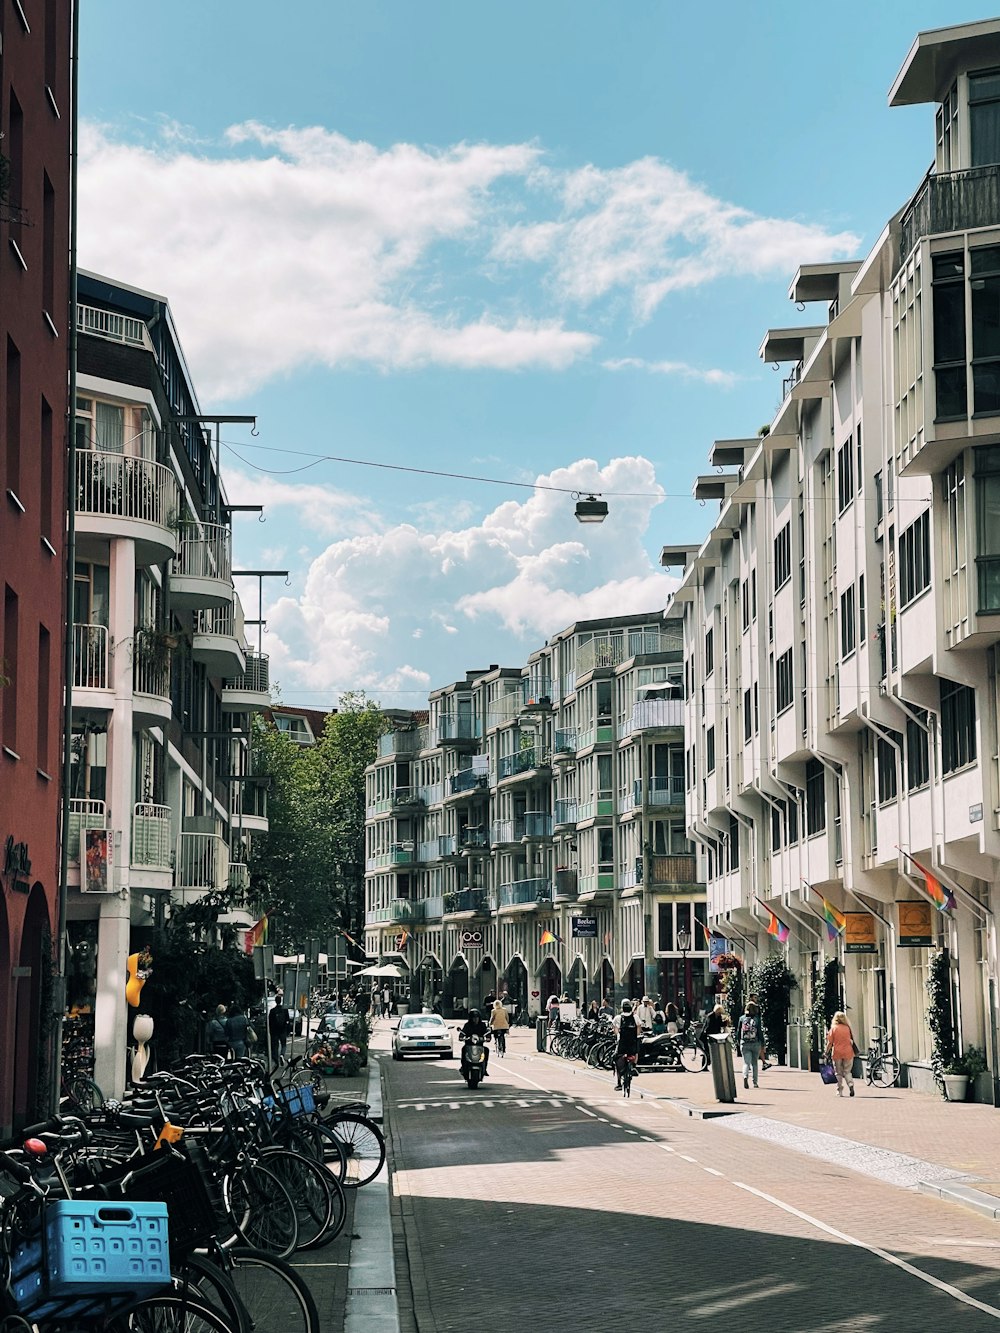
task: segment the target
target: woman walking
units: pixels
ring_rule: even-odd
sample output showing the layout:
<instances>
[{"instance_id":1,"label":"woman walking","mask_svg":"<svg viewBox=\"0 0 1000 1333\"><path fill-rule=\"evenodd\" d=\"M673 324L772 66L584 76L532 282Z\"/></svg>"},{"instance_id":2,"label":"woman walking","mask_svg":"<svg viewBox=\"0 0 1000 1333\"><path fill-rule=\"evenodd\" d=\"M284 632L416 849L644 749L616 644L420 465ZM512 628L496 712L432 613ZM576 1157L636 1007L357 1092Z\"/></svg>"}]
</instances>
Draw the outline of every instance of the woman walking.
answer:
<instances>
[{"instance_id":1,"label":"woman walking","mask_svg":"<svg viewBox=\"0 0 1000 1333\"><path fill-rule=\"evenodd\" d=\"M845 1082L851 1098L856 1096L853 1075L853 1062L858 1050L846 1014L842 1011L837 1011L834 1015L826 1040L826 1057L832 1060L836 1072L838 1096L842 1097Z\"/></svg>"},{"instance_id":2,"label":"woman walking","mask_svg":"<svg viewBox=\"0 0 1000 1333\"><path fill-rule=\"evenodd\" d=\"M759 1087L758 1063L761 1050L764 1044L764 1032L757 1004L750 1000L743 1015L739 1020L736 1030L738 1045L738 1052L743 1057L743 1085L745 1089L749 1086L748 1078L752 1075L754 1089Z\"/></svg>"}]
</instances>

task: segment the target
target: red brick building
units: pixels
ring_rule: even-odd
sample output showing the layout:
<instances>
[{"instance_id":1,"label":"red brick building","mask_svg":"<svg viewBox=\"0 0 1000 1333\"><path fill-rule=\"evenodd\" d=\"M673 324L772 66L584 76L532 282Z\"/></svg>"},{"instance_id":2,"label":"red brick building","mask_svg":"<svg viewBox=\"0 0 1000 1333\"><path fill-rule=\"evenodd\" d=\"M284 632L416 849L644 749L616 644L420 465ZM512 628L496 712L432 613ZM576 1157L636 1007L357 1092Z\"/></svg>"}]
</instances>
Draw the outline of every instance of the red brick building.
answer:
<instances>
[{"instance_id":1,"label":"red brick building","mask_svg":"<svg viewBox=\"0 0 1000 1333\"><path fill-rule=\"evenodd\" d=\"M45 1056L51 1001L47 993L58 892L58 822L61 764L66 491L65 486L68 344L70 190L69 185L71 0L4 0L0 7L0 356L0 672L0 988L0 1134L31 1116L44 1101Z\"/></svg>"}]
</instances>

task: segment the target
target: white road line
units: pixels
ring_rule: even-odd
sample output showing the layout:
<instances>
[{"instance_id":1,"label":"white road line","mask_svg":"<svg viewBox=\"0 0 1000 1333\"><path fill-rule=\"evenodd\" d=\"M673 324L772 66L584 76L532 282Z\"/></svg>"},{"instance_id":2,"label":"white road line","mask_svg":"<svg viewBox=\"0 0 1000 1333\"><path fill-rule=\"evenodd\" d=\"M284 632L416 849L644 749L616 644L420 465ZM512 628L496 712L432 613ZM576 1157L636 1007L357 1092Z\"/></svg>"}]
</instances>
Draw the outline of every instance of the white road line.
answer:
<instances>
[{"instance_id":1,"label":"white road line","mask_svg":"<svg viewBox=\"0 0 1000 1333\"><path fill-rule=\"evenodd\" d=\"M952 1285L943 1281L886 1251L855 1238L768 1194L742 1182L732 1181L735 1186L764 1200L831 1236L855 1247L864 1250L950 1296L996 1319L1000 1319L1000 1309L978 1300Z\"/></svg>"},{"instance_id":2,"label":"white road line","mask_svg":"<svg viewBox=\"0 0 1000 1333\"><path fill-rule=\"evenodd\" d=\"M524 1075L517 1072L512 1068L505 1066L504 1072L529 1084L547 1094L551 1095L553 1089L547 1088Z\"/></svg>"},{"instance_id":3,"label":"white road line","mask_svg":"<svg viewBox=\"0 0 1000 1333\"><path fill-rule=\"evenodd\" d=\"M653 1143L657 1141L652 1137L643 1135L642 1137L643 1141Z\"/></svg>"},{"instance_id":4,"label":"white road line","mask_svg":"<svg viewBox=\"0 0 1000 1333\"><path fill-rule=\"evenodd\" d=\"M723 1173L713 1168L707 1167L701 1167L704 1171L714 1176L719 1177L725 1179Z\"/></svg>"},{"instance_id":5,"label":"white road line","mask_svg":"<svg viewBox=\"0 0 1000 1333\"><path fill-rule=\"evenodd\" d=\"M697 1164L697 1159L694 1158L685 1154L677 1154L690 1163Z\"/></svg>"},{"instance_id":6,"label":"white road line","mask_svg":"<svg viewBox=\"0 0 1000 1333\"><path fill-rule=\"evenodd\" d=\"M673 1147L664 1144L660 1144L661 1149L669 1153L676 1153L676 1151Z\"/></svg>"},{"instance_id":7,"label":"white road line","mask_svg":"<svg viewBox=\"0 0 1000 1333\"><path fill-rule=\"evenodd\" d=\"M577 1106L576 1110L577 1109L584 1114L596 1119L599 1118L596 1113L582 1106Z\"/></svg>"}]
</instances>

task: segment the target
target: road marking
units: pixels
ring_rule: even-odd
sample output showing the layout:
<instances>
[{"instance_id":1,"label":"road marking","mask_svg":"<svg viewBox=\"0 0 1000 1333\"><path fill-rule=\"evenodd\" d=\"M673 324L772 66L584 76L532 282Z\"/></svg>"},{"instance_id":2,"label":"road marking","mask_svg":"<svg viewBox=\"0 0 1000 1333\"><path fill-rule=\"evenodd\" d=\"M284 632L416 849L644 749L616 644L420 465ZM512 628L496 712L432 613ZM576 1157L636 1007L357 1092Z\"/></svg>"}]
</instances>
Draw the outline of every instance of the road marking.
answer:
<instances>
[{"instance_id":1,"label":"road marking","mask_svg":"<svg viewBox=\"0 0 1000 1333\"><path fill-rule=\"evenodd\" d=\"M692 1157L682 1153L677 1155L681 1156L685 1160L693 1164L698 1164L696 1159Z\"/></svg>"},{"instance_id":2,"label":"road marking","mask_svg":"<svg viewBox=\"0 0 1000 1333\"><path fill-rule=\"evenodd\" d=\"M598 1118L597 1113L579 1105L577 1109L584 1114L596 1119Z\"/></svg>"},{"instance_id":3,"label":"road marking","mask_svg":"<svg viewBox=\"0 0 1000 1333\"><path fill-rule=\"evenodd\" d=\"M950 1296L996 1319L1000 1319L1000 1309L978 1300L952 1285L876 1246L868 1244L821 1221L787 1203L742 1182L731 1181L736 1187L752 1194L843 1242L864 1250Z\"/></svg>"},{"instance_id":4,"label":"road marking","mask_svg":"<svg viewBox=\"0 0 1000 1333\"><path fill-rule=\"evenodd\" d=\"M652 1137L643 1135L642 1137L643 1141L654 1143L657 1141Z\"/></svg>"},{"instance_id":5,"label":"road marking","mask_svg":"<svg viewBox=\"0 0 1000 1333\"><path fill-rule=\"evenodd\" d=\"M721 1178L725 1178L722 1172L710 1167L702 1167L702 1169L708 1173Z\"/></svg>"},{"instance_id":6,"label":"road marking","mask_svg":"<svg viewBox=\"0 0 1000 1333\"><path fill-rule=\"evenodd\" d=\"M665 1151L669 1153L676 1153L676 1151L673 1147L663 1144L658 1145Z\"/></svg>"}]
</instances>

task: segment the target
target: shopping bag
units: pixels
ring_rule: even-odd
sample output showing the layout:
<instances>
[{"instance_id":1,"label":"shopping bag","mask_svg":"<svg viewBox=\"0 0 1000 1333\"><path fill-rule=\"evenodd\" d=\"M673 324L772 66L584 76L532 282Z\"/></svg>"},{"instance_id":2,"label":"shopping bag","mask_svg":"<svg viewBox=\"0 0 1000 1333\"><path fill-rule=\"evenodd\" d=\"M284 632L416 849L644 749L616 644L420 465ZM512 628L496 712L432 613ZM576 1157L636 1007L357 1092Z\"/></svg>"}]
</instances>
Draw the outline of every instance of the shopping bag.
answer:
<instances>
[{"instance_id":1,"label":"shopping bag","mask_svg":"<svg viewBox=\"0 0 1000 1333\"><path fill-rule=\"evenodd\" d=\"M836 1071L831 1063L824 1063L820 1065L819 1072L823 1083L828 1085L836 1083L837 1079Z\"/></svg>"}]
</instances>

